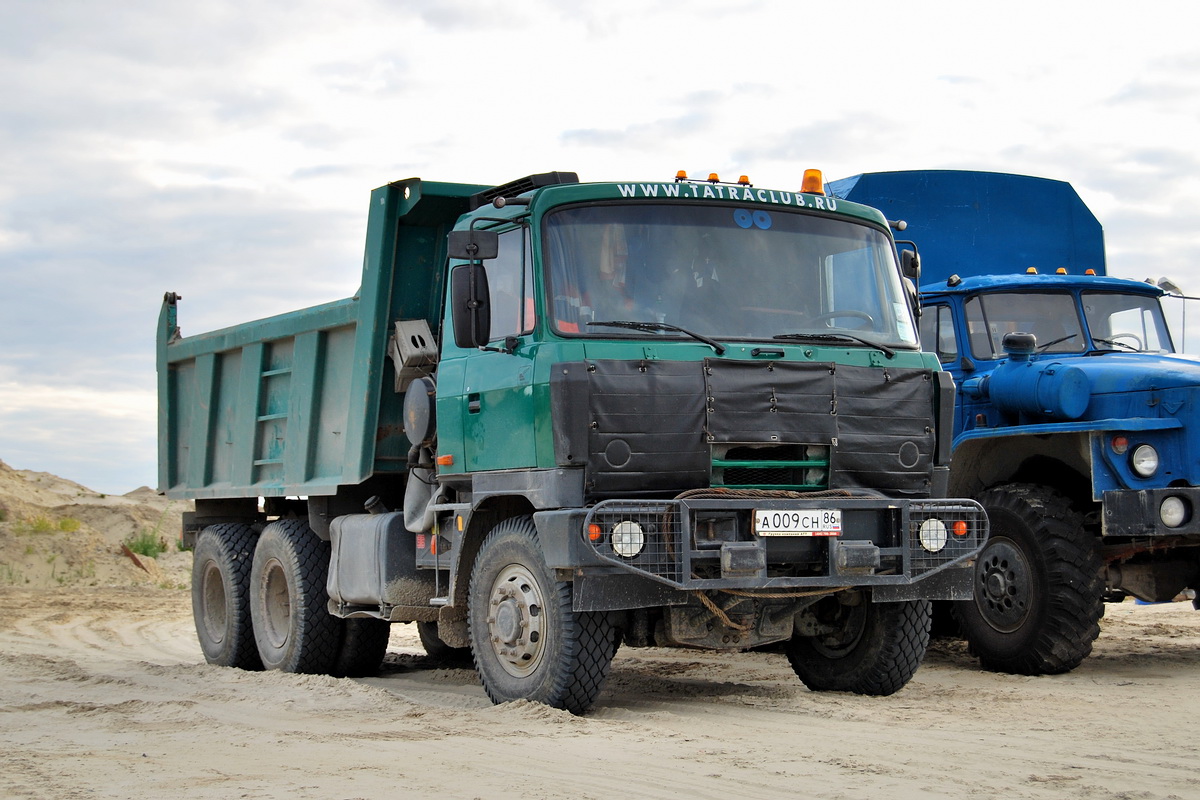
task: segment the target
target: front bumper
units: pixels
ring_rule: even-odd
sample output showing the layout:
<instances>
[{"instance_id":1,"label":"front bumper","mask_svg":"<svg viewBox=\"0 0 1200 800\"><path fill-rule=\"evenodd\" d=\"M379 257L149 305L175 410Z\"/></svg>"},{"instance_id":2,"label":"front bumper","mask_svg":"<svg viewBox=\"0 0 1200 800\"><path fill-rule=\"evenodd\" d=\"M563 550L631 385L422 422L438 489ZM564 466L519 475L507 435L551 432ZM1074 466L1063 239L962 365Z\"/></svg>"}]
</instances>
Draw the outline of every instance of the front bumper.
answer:
<instances>
[{"instance_id":1,"label":"front bumper","mask_svg":"<svg viewBox=\"0 0 1200 800\"><path fill-rule=\"evenodd\" d=\"M1121 490L1105 491L1102 496L1103 510L1103 537L1129 537L1200 536L1200 487L1174 487L1142 490ZM1172 526L1163 521L1163 504L1169 501L1182 503L1185 510L1184 521L1180 524Z\"/></svg>"},{"instance_id":2,"label":"front bumper","mask_svg":"<svg viewBox=\"0 0 1200 800\"><path fill-rule=\"evenodd\" d=\"M970 500L908 500L885 498L721 498L650 501L612 500L599 503L587 512L581 531L593 563L601 563L679 590L737 589L781 589L910 586L968 562L980 550L988 534L987 517L981 506ZM750 521L755 510L801 511L840 508L843 528L838 536L757 536ZM921 544L921 525L931 519L941 520L948 531L956 530L935 553ZM614 547L613 532L628 531L633 523L642 533L645 543L635 555L621 555ZM972 571L961 568L959 581L970 582ZM945 575L938 583L945 590Z\"/></svg>"}]
</instances>

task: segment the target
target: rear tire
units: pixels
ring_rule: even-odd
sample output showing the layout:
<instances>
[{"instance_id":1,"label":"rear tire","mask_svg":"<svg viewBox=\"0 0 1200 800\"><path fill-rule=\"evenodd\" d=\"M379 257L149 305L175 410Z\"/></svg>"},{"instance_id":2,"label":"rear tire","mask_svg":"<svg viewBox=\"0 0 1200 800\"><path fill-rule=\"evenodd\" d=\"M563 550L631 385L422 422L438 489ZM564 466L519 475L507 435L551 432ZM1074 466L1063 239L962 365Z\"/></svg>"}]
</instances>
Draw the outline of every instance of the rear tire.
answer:
<instances>
[{"instance_id":1,"label":"rear tire","mask_svg":"<svg viewBox=\"0 0 1200 800\"><path fill-rule=\"evenodd\" d=\"M601 691L616 649L617 633L606 613L572 611L572 584L557 580L546 564L532 517L517 517L500 522L483 542L471 576L468 605L469 634L477 672L489 697L495 704L525 699L583 715L590 708Z\"/></svg>"},{"instance_id":2,"label":"rear tire","mask_svg":"<svg viewBox=\"0 0 1200 800\"><path fill-rule=\"evenodd\" d=\"M1095 538L1087 532L1066 498L1052 489L1028 484L1013 484L986 491L978 498L990 520L990 535L976 562L974 600L957 603L955 610L971 649L986 670L1025 675L1056 674L1071 671L1090 654L1104 612L1102 566Z\"/></svg>"},{"instance_id":3,"label":"rear tire","mask_svg":"<svg viewBox=\"0 0 1200 800\"><path fill-rule=\"evenodd\" d=\"M328 613L326 582L331 546L317 537L302 519L285 519L273 522L263 530L255 550L251 573L251 613L256 644L264 668L299 673L328 673L333 669L341 649L343 622Z\"/></svg>"},{"instance_id":4,"label":"rear tire","mask_svg":"<svg viewBox=\"0 0 1200 800\"><path fill-rule=\"evenodd\" d=\"M793 637L786 645L786 652L794 672L809 689L816 691L841 691L880 696L890 695L903 688L916 672L925 654L929 640L931 620L931 605L928 599L890 603L876 603L864 596L858 604L844 604L838 596L822 599L815 610L821 621L836 628L835 632L815 637Z\"/></svg>"},{"instance_id":5,"label":"rear tire","mask_svg":"<svg viewBox=\"0 0 1200 800\"><path fill-rule=\"evenodd\" d=\"M193 556L192 579L192 602L194 619L199 641L207 663L250 670L262 670L262 663L256 647L251 618L249 594L251 582L250 575L257 534L250 525L231 523L206 527L198 534Z\"/></svg>"},{"instance_id":6,"label":"rear tire","mask_svg":"<svg viewBox=\"0 0 1200 800\"><path fill-rule=\"evenodd\" d=\"M378 674L389 643L390 635L390 625L388 621L375 618L350 618L344 620L341 646L336 660L329 673L335 677L366 677Z\"/></svg>"},{"instance_id":7,"label":"rear tire","mask_svg":"<svg viewBox=\"0 0 1200 800\"><path fill-rule=\"evenodd\" d=\"M467 666L471 665L472 657L470 647L451 647L444 642L438 634L438 623L431 621L416 622L420 640L427 654L431 660L440 664Z\"/></svg>"}]
</instances>

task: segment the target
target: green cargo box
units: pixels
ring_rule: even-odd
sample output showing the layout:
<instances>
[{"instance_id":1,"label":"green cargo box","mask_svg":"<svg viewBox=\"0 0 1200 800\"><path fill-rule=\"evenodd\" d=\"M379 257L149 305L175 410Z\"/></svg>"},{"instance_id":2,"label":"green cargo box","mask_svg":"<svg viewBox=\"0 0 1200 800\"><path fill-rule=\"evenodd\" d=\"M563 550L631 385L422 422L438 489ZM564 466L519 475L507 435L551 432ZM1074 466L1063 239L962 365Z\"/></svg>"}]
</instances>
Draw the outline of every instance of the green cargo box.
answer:
<instances>
[{"instance_id":1,"label":"green cargo box","mask_svg":"<svg viewBox=\"0 0 1200 800\"><path fill-rule=\"evenodd\" d=\"M379 188L371 196L362 285L354 297L195 336L180 337L177 322L177 295L166 294L158 325L157 352L159 391L159 489L174 499L331 495L339 485L357 485L373 474L405 472L409 444L403 433L402 396L394 391L395 369L387 353L394 320L425 319L436 338L441 314L439 306L447 233L468 206L468 197L489 187L408 179Z\"/></svg>"}]
</instances>

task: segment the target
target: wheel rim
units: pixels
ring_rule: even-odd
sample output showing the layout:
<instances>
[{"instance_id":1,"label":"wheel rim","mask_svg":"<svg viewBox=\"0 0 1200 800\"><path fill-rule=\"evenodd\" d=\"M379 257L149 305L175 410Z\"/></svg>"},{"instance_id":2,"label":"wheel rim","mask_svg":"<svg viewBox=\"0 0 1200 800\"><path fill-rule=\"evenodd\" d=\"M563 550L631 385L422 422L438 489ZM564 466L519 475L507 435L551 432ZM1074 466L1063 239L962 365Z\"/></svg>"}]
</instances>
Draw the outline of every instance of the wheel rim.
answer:
<instances>
[{"instance_id":1,"label":"wheel rim","mask_svg":"<svg viewBox=\"0 0 1200 800\"><path fill-rule=\"evenodd\" d=\"M286 573L278 560L272 558L265 566L263 577L265 616L264 634L272 648L281 649L287 644L290 631L290 592Z\"/></svg>"},{"instance_id":2,"label":"wheel rim","mask_svg":"<svg viewBox=\"0 0 1200 800\"><path fill-rule=\"evenodd\" d=\"M218 644L224 641L228 622L228 611L224 583L219 566L212 560L205 564L201 579L202 621L207 637L214 643Z\"/></svg>"},{"instance_id":3,"label":"wheel rim","mask_svg":"<svg viewBox=\"0 0 1200 800\"><path fill-rule=\"evenodd\" d=\"M866 601L852 605L844 604L834 598L826 603L826 609L818 611L820 620L827 625L835 627L834 631L811 638L812 649L825 658L841 658L852 652L861 639L866 626Z\"/></svg>"},{"instance_id":4,"label":"wheel rim","mask_svg":"<svg viewBox=\"0 0 1200 800\"><path fill-rule=\"evenodd\" d=\"M519 678L527 677L537 670L542 661L546 643L544 632L543 601L541 589L534 575L522 565L512 564L502 569L493 582L489 595L487 624L490 643L499 664L511 676Z\"/></svg>"},{"instance_id":5,"label":"wheel rim","mask_svg":"<svg viewBox=\"0 0 1200 800\"><path fill-rule=\"evenodd\" d=\"M1031 574L1029 562L1020 547L1011 540L1004 537L992 537L988 542L976 568L977 585L975 595L983 619L994 629L1000 632L1009 633L1019 629L1027 619L1030 608Z\"/></svg>"}]
</instances>

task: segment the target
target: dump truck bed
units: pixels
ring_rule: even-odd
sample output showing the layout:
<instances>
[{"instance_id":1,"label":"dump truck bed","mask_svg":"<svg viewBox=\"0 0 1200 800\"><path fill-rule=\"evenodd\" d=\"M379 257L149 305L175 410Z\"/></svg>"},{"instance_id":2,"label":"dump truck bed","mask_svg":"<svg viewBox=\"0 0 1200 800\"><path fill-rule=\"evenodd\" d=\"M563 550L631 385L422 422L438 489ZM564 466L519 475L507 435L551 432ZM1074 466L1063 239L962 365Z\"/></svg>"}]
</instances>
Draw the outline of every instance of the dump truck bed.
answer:
<instances>
[{"instance_id":1,"label":"dump truck bed","mask_svg":"<svg viewBox=\"0 0 1200 800\"><path fill-rule=\"evenodd\" d=\"M387 355L388 339L396 320L425 319L437 336L447 231L468 207L468 197L488 187L408 179L372 191L361 289L354 297L191 337L179 337L176 295L167 293L158 324L159 438L159 488L173 498L201 498L326 495L335 493L339 485L359 484L375 473L404 472L409 444L403 434L402 397L395 392L393 367Z\"/></svg>"}]
</instances>

